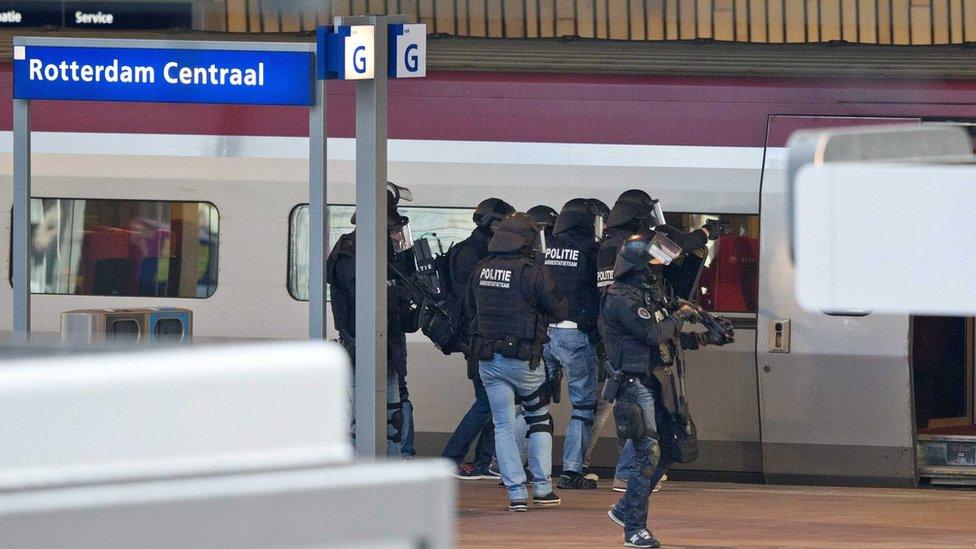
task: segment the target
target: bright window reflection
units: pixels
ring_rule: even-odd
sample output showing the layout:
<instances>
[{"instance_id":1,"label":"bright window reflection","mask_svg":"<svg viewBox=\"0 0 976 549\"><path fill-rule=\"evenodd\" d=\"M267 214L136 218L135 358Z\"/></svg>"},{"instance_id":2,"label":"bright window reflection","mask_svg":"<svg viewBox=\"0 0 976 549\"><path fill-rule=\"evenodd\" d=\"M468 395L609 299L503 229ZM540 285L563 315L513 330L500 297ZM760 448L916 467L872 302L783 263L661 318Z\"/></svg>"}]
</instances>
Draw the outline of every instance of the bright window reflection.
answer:
<instances>
[{"instance_id":1,"label":"bright window reflection","mask_svg":"<svg viewBox=\"0 0 976 549\"><path fill-rule=\"evenodd\" d=\"M711 214L685 213L666 216L672 224L680 218L680 226L686 229L701 227L708 219L719 219L730 223L732 232L716 241L708 241L708 254L700 280L700 303L705 310L721 312L746 312L753 313L757 312L758 290L759 235L759 216L742 214Z\"/></svg>"},{"instance_id":2,"label":"bright window reflection","mask_svg":"<svg viewBox=\"0 0 976 549\"><path fill-rule=\"evenodd\" d=\"M217 284L217 270L219 215L214 204L197 202L36 198L31 200L31 292L42 294L59 294L158 297L205 298L213 295Z\"/></svg>"}]
</instances>

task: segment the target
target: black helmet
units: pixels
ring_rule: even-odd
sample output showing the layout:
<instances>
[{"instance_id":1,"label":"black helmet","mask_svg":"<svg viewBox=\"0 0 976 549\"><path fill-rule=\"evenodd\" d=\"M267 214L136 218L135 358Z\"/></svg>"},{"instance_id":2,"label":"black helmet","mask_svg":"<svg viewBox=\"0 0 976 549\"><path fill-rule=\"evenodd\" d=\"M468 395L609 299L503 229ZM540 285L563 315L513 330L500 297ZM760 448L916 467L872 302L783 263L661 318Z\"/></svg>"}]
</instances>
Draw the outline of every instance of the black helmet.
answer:
<instances>
[{"instance_id":1,"label":"black helmet","mask_svg":"<svg viewBox=\"0 0 976 549\"><path fill-rule=\"evenodd\" d=\"M625 201L645 204L652 206L654 202L650 195L645 191L638 189L631 189L626 191L625 191L618 196L617 202Z\"/></svg>"},{"instance_id":2,"label":"black helmet","mask_svg":"<svg viewBox=\"0 0 976 549\"><path fill-rule=\"evenodd\" d=\"M557 224L558 213L551 207L544 205L537 205L527 210L526 214L530 216L536 223L550 229Z\"/></svg>"},{"instance_id":3,"label":"black helmet","mask_svg":"<svg viewBox=\"0 0 976 549\"><path fill-rule=\"evenodd\" d=\"M654 213L653 204L626 200L618 200L608 215L606 221L607 228L613 228L628 227L634 230L647 228L649 224L648 220L653 217Z\"/></svg>"},{"instance_id":4,"label":"black helmet","mask_svg":"<svg viewBox=\"0 0 976 549\"><path fill-rule=\"evenodd\" d=\"M508 203L498 198L488 198L477 205L472 218L475 224L479 227L483 227L490 228L492 224L515 212L515 209Z\"/></svg>"},{"instance_id":5,"label":"black helmet","mask_svg":"<svg viewBox=\"0 0 976 549\"><path fill-rule=\"evenodd\" d=\"M589 200L593 208L595 215L602 218L606 219L610 212L610 208L607 204L600 200L595 198L590 198Z\"/></svg>"},{"instance_id":6,"label":"black helmet","mask_svg":"<svg viewBox=\"0 0 976 549\"><path fill-rule=\"evenodd\" d=\"M501 220L494 228L494 234L488 245L488 252L494 252L507 253L516 252L531 245L535 239L537 228L535 221L525 213L515 212Z\"/></svg>"},{"instance_id":7,"label":"black helmet","mask_svg":"<svg viewBox=\"0 0 976 549\"><path fill-rule=\"evenodd\" d=\"M398 205L401 200L412 201L412 194L409 189L397 185L388 181L387 184L387 227L391 228L403 226L409 223L409 219L398 212ZM351 224L356 225L356 213L354 212L350 220Z\"/></svg>"},{"instance_id":8,"label":"black helmet","mask_svg":"<svg viewBox=\"0 0 976 549\"><path fill-rule=\"evenodd\" d=\"M651 239L644 235L633 235L626 240L621 246L619 250L615 261L613 277L618 280L624 275L631 272L641 272L648 268L651 257Z\"/></svg>"},{"instance_id":9,"label":"black helmet","mask_svg":"<svg viewBox=\"0 0 976 549\"><path fill-rule=\"evenodd\" d=\"M556 235L569 231L578 227L583 227L593 231L593 228L596 216L595 209L589 199L576 198L568 201L563 207L553 230L553 234Z\"/></svg>"}]
</instances>

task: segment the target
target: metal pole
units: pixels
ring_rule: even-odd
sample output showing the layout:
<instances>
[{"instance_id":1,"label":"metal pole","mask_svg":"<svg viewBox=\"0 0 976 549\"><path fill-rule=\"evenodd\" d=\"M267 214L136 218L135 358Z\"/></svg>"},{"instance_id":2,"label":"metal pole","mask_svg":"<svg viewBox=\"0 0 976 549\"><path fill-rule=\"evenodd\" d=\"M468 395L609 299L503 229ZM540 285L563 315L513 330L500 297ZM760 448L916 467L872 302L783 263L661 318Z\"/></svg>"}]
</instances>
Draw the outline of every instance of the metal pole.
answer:
<instances>
[{"instance_id":1,"label":"metal pole","mask_svg":"<svg viewBox=\"0 0 976 549\"><path fill-rule=\"evenodd\" d=\"M326 299L327 283L325 269L325 261L328 250L328 222L326 173L327 169L326 98L326 84L324 80L315 80L315 104L309 108L309 275L308 286L309 308L309 339L326 339Z\"/></svg>"},{"instance_id":2,"label":"metal pole","mask_svg":"<svg viewBox=\"0 0 976 549\"><path fill-rule=\"evenodd\" d=\"M30 334L30 260L29 241L30 221L31 171L30 100L14 99L13 104L13 208L12 263L13 285L13 328L15 333L25 338Z\"/></svg>"}]
</instances>

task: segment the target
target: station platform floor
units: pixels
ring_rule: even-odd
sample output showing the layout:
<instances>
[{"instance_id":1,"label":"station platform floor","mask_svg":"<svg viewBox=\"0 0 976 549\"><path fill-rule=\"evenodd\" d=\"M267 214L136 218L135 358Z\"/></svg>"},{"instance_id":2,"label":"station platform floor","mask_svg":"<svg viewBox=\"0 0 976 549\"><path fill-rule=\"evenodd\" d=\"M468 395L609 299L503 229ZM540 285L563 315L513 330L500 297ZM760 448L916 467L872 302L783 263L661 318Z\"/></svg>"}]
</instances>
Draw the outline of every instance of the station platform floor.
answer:
<instances>
[{"instance_id":1,"label":"station platform floor","mask_svg":"<svg viewBox=\"0 0 976 549\"><path fill-rule=\"evenodd\" d=\"M927 488L904 489L776 486L741 484L668 481L663 491L652 496L649 525L664 547L853 547L863 548L928 547L976 547L976 490ZM549 509L529 508L527 513L509 513L505 491L494 480L459 481L458 548L514 547L623 547L622 529L610 521L605 513L620 495L610 490L608 481L601 481L598 491L558 491L563 500L561 506Z\"/></svg>"}]
</instances>

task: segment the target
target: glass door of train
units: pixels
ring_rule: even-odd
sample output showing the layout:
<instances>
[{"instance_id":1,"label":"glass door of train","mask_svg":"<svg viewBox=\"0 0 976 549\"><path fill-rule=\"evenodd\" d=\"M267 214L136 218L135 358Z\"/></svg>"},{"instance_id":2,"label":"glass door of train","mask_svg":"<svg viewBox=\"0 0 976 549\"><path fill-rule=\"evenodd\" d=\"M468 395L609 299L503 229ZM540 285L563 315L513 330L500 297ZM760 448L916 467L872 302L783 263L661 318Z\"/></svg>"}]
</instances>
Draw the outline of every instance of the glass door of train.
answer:
<instances>
[{"instance_id":1,"label":"glass door of train","mask_svg":"<svg viewBox=\"0 0 976 549\"><path fill-rule=\"evenodd\" d=\"M863 484L911 485L915 483L915 463L910 355L910 317L877 314L867 311L805 311L798 306L794 294L794 274L790 254L785 145L790 134L797 129L919 121L914 119L789 116L769 117L760 206L761 224L756 352L759 392L763 471L768 482L847 482Z\"/></svg>"}]
</instances>

